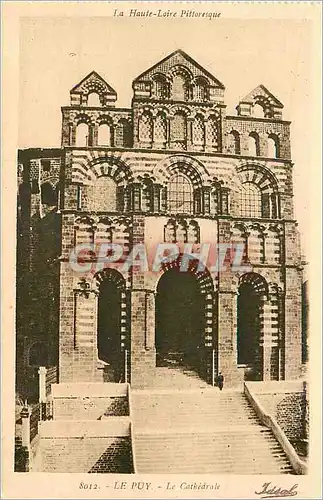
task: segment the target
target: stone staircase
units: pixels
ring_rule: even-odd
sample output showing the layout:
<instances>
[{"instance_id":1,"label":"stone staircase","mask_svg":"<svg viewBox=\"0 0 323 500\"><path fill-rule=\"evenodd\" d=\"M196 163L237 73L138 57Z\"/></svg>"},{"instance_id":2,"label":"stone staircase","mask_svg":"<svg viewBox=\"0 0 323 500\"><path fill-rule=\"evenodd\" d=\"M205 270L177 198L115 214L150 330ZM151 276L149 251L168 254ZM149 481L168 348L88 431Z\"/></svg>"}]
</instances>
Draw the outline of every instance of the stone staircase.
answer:
<instances>
[{"instance_id":1,"label":"stone staircase","mask_svg":"<svg viewBox=\"0 0 323 500\"><path fill-rule=\"evenodd\" d=\"M170 389L132 390L132 406L136 468L136 473L179 473L260 474L294 474L293 470L285 454L269 429L261 425L244 395L240 390L221 390L210 387L184 390Z\"/></svg>"}]
</instances>

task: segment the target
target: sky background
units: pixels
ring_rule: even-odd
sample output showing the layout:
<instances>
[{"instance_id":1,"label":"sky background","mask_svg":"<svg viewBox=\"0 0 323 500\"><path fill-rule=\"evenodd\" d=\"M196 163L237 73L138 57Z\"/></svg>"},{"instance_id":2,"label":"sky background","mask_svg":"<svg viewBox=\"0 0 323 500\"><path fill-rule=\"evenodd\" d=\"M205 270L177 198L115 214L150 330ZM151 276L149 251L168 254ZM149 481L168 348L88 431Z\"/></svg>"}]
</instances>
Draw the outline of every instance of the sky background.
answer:
<instances>
[{"instance_id":1,"label":"sky background","mask_svg":"<svg viewBox=\"0 0 323 500\"><path fill-rule=\"evenodd\" d=\"M116 90L118 95L117 107L130 107L132 94L131 84L135 77L176 49L181 48L222 82L226 86L225 99L228 114L235 114L235 107L241 99L261 82L284 104L283 119L292 120L291 133L292 157L294 168L295 216L299 222L302 239L302 251L308 256L309 192L309 176L314 167L311 155L312 92L311 41L311 22L304 20L240 20L236 19L198 20L170 20L99 17L72 18L40 17L22 19L20 33L19 126L19 147L60 147L61 131L61 106L69 104L69 90L94 69Z\"/></svg>"}]
</instances>

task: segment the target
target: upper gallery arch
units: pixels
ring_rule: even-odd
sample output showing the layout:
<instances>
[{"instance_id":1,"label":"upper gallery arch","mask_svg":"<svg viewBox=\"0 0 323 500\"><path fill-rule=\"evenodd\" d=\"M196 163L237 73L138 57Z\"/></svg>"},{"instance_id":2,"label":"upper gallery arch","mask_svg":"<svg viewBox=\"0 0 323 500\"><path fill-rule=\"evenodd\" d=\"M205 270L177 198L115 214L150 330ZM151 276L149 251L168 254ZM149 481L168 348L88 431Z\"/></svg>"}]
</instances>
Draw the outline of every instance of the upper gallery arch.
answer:
<instances>
[{"instance_id":1,"label":"upper gallery arch","mask_svg":"<svg viewBox=\"0 0 323 500\"><path fill-rule=\"evenodd\" d=\"M162 185L166 185L174 172L179 171L189 177L195 188L199 188L209 183L210 179L209 175L204 165L196 159L186 155L173 155L157 163L153 171L154 176Z\"/></svg>"},{"instance_id":2,"label":"upper gallery arch","mask_svg":"<svg viewBox=\"0 0 323 500\"><path fill-rule=\"evenodd\" d=\"M221 82L183 51L179 49L175 51L153 66L141 74L133 81L134 99L151 99L158 100L165 99L179 102L188 101L193 101L213 103L223 103L224 91L225 87Z\"/></svg>"}]
</instances>

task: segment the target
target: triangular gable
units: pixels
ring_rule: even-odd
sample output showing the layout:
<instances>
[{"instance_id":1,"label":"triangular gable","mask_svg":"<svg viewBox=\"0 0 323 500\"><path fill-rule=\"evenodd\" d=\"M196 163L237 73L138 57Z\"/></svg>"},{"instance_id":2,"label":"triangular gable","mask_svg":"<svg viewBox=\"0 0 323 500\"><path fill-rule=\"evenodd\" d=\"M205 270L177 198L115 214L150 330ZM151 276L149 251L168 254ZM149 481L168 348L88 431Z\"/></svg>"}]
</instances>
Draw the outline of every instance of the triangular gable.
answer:
<instances>
[{"instance_id":1,"label":"triangular gable","mask_svg":"<svg viewBox=\"0 0 323 500\"><path fill-rule=\"evenodd\" d=\"M270 104L278 108L283 108L284 106L264 85L260 84L241 100L240 103L244 103L253 104L255 100L259 97L267 99L270 101Z\"/></svg>"},{"instance_id":2,"label":"triangular gable","mask_svg":"<svg viewBox=\"0 0 323 500\"><path fill-rule=\"evenodd\" d=\"M133 82L142 81L148 81L156 73L167 73L170 68L176 65L183 65L187 67L195 76L203 76L210 80L210 84L222 89L225 89L224 85L210 73L186 53L180 49L178 49L139 75Z\"/></svg>"},{"instance_id":3,"label":"triangular gable","mask_svg":"<svg viewBox=\"0 0 323 500\"><path fill-rule=\"evenodd\" d=\"M102 91L111 95L117 95L116 91L95 71L92 71L85 77L75 86L71 89L70 93L82 93L90 86L96 85L94 86L101 88Z\"/></svg>"}]
</instances>

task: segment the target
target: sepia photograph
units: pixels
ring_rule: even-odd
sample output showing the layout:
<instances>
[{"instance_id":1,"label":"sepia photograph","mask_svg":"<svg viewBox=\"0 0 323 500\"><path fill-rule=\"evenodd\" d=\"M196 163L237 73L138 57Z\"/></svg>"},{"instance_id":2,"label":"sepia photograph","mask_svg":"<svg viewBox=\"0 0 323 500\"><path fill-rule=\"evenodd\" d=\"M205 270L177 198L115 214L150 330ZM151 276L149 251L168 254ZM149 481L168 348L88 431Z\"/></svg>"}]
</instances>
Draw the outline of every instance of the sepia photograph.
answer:
<instances>
[{"instance_id":1,"label":"sepia photograph","mask_svg":"<svg viewBox=\"0 0 323 500\"><path fill-rule=\"evenodd\" d=\"M298 496L298 476L310 475L312 446L311 403L312 337L320 335L320 325L311 323L311 270L312 179L316 154L311 155L313 115L313 21L292 16L285 18L225 16L221 3L195 3L107 2L107 14L91 15L89 7L82 15L27 15L19 18L17 136L14 202L16 216L9 229L15 233L14 337L15 407L12 443L15 478L36 473L79 473L78 493L94 496L101 487L94 474L118 474L105 498L121 493L145 497L171 494L229 498L221 485L221 476L262 476L253 485L253 498ZM151 474L168 478L159 482L148 481Z\"/></svg>"}]
</instances>

